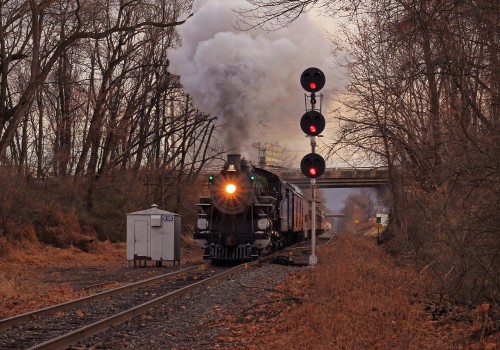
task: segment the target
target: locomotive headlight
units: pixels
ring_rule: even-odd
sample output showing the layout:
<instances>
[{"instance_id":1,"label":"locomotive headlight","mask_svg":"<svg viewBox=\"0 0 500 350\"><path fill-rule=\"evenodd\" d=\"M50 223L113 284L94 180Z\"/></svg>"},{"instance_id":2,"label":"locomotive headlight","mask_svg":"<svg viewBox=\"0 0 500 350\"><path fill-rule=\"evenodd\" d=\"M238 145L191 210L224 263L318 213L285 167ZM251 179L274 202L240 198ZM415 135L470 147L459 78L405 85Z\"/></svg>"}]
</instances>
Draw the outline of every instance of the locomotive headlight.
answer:
<instances>
[{"instance_id":1,"label":"locomotive headlight","mask_svg":"<svg viewBox=\"0 0 500 350\"><path fill-rule=\"evenodd\" d=\"M226 192L230 194L234 193L236 190L236 186L233 184L228 184L225 189L226 189Z\"/></svg>"},{"instance_id":2,"label":"locomotive headlight","mask_svg":"<svg viewBox=\"0 0 500 350\"><path fill-rule=\"evenodd\" d=\"M206 230L208 227L208 220L204 218L199 218L197 221L197 225L198 229L202 230Z\"/></svg>"},{"instance_id":3,"label":"locomotive headlight","mask_svg":"<svg viewBox=\"0 0 500 350\"><path fill-rule=\"evenodd\" d=\"M270 223L268 219L266 218L260 218L257 223L258 227L260 230L264 230L270 226Z\"/></svg>"}]
</instances>

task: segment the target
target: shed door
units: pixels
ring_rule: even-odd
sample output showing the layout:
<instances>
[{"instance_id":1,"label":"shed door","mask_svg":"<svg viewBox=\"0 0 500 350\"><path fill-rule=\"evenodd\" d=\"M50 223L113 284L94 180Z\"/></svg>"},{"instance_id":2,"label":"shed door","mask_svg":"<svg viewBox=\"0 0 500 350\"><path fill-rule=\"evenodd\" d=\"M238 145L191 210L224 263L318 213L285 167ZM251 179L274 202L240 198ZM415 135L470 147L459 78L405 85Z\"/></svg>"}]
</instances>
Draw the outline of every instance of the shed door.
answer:
<instances>
[{"instance_id":1,"label":"shed door","mask_svg":"<svg viewBox=\"0 0 500 350\"><path fill-rule=\"evenodd\" d=\"M148 256L149 237L148 232L148 220L135 220L134 223L134 254L140 256Z\"/></svg>"}]
</instances>

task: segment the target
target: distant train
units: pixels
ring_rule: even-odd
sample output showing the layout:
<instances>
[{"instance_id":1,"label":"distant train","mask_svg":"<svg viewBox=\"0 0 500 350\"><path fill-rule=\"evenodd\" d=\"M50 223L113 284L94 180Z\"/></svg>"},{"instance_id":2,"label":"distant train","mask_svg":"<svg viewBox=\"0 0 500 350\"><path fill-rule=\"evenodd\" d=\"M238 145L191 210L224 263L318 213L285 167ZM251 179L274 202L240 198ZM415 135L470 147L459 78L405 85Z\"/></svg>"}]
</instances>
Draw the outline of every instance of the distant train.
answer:
<instances>
[{"instance_id":1,"label":"distant train","mask_svg":"<svg viewBox=\"0 0 500 350\"><path fill-rule=\"evenodd\" d=\"M204 259L216 261L245 261L255 259L269 252L279 250L291 244L305 239L311 235L311 204L306 199L298 187L285 181L275 174L266 170L254 166L238 154L229 155L221 172L215 176L210 176L209 182L210 196L200 198L198 219L194 234L194 238L204 250ZM332 227L326 219L326 214L317 208L316 213L316 234L321 234Z\"/></svg>"}]
</instances>

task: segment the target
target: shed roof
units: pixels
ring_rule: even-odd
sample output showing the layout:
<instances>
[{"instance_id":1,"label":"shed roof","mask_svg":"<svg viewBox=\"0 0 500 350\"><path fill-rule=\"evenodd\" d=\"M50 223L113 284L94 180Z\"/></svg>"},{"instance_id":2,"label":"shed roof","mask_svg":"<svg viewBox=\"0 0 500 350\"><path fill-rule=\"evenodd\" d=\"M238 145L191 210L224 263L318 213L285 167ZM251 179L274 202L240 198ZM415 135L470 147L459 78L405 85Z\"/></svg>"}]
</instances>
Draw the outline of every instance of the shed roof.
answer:
<instances>
[{"instance_id":1,"label":"shed roof","mask_svg":"<svg viewBox=\"0 0 500 350\"><path fill-rule=\"evenodd\" d=\"M156 215L154 214L161 215L173 215L178 216L178 214L159 209L158 210L158 206L155 204L153 204L149 209L138 211L130 213L127 213L127 215L135 215L139 214L150 215Z\"/></svg>"}]
</instances>

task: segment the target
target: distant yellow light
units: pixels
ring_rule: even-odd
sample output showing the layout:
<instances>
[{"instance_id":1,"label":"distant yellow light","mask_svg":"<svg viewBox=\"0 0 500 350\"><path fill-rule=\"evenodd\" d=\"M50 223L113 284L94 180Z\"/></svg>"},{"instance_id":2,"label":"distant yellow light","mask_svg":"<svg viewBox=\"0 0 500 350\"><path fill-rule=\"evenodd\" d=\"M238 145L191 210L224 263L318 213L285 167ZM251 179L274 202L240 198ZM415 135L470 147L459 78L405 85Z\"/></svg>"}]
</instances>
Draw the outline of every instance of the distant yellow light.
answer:
<instances>
[{"instance_id":1,"label":"distant yellow light","mask_svg":"<svg viewBox=\"0 0 500 350\"><path fill-rule=\"evenodd\" d=\"M233 184L228 184L226 187L226 192L231 194L235 192L236 190L236 186Z\"/></svg>"}]
</instances>

